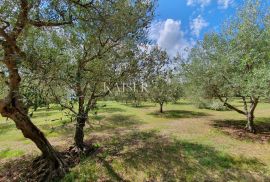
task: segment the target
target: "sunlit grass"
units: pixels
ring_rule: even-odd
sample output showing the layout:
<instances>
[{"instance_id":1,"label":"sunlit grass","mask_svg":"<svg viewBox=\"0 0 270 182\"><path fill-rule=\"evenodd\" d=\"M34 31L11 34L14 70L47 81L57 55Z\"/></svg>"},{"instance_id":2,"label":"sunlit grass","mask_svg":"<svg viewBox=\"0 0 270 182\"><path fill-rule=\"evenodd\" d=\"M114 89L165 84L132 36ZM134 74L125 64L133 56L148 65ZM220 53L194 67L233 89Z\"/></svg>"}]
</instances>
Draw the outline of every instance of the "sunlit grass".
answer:
<instances>
[{"instance_id":1,"label":"sunlit grass","mask_svg":"<svg viewBox=\"0 0 270 182\"><path fill-rule=\"evenodd\" d=\"M164 113L160 115L158 105L151 103L143 103L141 107L136 107L132 105L110 101L99 102L100 109L92 113L85 129L85 136L86 140L94 138L94 142L101 146L103 152L94 157L86 158L67 175L64 181L107 181L119 181L123 180L138 181L175 181L176 179L184 181L192 181L196 180L203 181L247 181L244 179L251 179L251 181L262 181L270 178L270 144L247 140L240 140L224 133L213 124L231 121L245 122L245 117L233 111L217 111L196 108L187 100L181 100L176 104L164 104ZM58 108L42 108L33 114L33 121L46 135L53 145L67 147L73 143L74 125L66 114ZM2 155L1 159L7 159L25 154L34 153L38 151L31 141L24 138L16 128L12 121L0 118L0 151L22 151L13 155L9 154ZM255 113L256 117L255 124L270 123L270 103L260 103ZM234 101L235 105L241 108L241 101Z\"/></svg>"},{"instance_id":2,"label":"sunlit grass","mask_svg":"<svg viewBox=\"0 0 270 182\"><path fill-rule=\"evenodd\" d=\"M16 150L4 149L5 150L0 150L0 159L4 159L4 158L6 159L20 156L24 154L24 152L20 150Z\"/></svg>"}]
</instances>

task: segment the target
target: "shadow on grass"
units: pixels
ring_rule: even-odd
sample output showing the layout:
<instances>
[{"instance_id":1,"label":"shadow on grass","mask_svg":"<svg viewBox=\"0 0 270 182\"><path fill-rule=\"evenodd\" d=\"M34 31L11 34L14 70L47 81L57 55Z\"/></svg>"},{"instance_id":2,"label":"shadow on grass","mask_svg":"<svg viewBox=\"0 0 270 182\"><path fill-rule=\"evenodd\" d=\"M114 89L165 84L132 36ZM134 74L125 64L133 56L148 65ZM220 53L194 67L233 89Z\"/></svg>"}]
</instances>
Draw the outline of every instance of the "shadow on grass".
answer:
<instances>
[{"instance_id":1,"label":"shadow on grass","mask_svg":"<svg viewBox=\"0 0 270 182\"><path fill-rule=\"evenodd\" d=\"M3 135L11 130L16 129L15 123L14 125L12 122L12 124L9 122L5 122L7 123L1 123L0 126L0 135Z\"/></svg>"},{"instance_id":2,"label":"shadow on grass","mask_svg":"<svg viewBox=\"0 0 270 182\"><path fill-rule=\"evenodd\" d=\"M121 112L125 112L125 110L121 108L116 108L104 107L97 110L98 113L110 113Z\"/></svg>"},{"instance_id":3,"label":"shadow on grass","mask_svg":"<svg viewBox=\"0 0 270 182\"><path fill-rule=\"evenodd\" d=\"M107 118L108 124L110 124L115 127L129 126L136 125L142 123L133 115L127 115L115 114L117 115L113 115Z\"/></svg>"},{"instance_id":4,"label":"shadow on grass","mask_svg":"<svg viewBox=\"0 0 270 182\"><path fill-rule=\"evenodd\" d=\"M212 126L222 131L226 134L233 136L235 138L242 140L256 141L263 142L270 142L270 118L256 118L255 121L256 134L250 133L245 130L244 129L247 121L245 120L215 120L213 121Z\"/></svg>"},{"instance_id":5,"label":"shadow on grass","mask_svg":"<svg viewBox=\"0 0 270 182\"><path fill-rule=\"evenodd\" d=\"M56 110L57 111L61 111L62 109L63 108L59 105L52 105L48 108L49 107L40 107L37 109L38 110L33 112L42 112L55 111ZM31 111L33 111L33 108L31 108Z\"/></svg>"},{"instance_id":6,"label":"shadow on grass","mask_svg":"<svg viewBox=\"0 0 270 182\"><path fill-rule=\"evenodd\" d=\"M121 130L126 129L131 129L143 123L136 117L137 116L131 115L113 114L112 116L106 117L102 115L98 115L94 117L90 117L89 122L86 123L86 127L84 128L85 134L86 136L88 133L95 132L100 132L108 130L112 130L117 129ZM48 125L44 125L40 126L43 130L50 131L48 132L53 133L65 136L69 136L69 137L73 136L75 129L75 121L73 122L68 122L68 124L64 125L63 124L56 126Z\"/></svg>"},{"instance_id":7,"label":"shadow on grass","mask_svg":"<svg viewBox=\"0 0 270 182\"><path fill-rule=\"evenodd\" d=\"M38 125L39 128L47 134L53 134L53 133L57 134L61 134L67 136L71 136L75 130L74 125L70 119L64 119L60 120L56 120L52 122L53 121L47 122L48 123Z\"/></svg>"},{"instance_id":8,"label":"shadow on grass","mask_svg":"<svg viewBox=\"0 0 270 182\"><path fill-rule=\"evenodd\" d=\"M136 108L141 109L139 108L143 109L146 109L154 107L156 107L156 105L154 104L142 104L138 105L130 103L126 104L122 104L122 105L134 108Z\"/></svg>"},{"instance_id":9,"label":"shadow on grass","mask_svg":"<svg viewBox=\"0 0 270 182\"><path fill-rule=\"evenodd\" d=\"M93 131L103 131L113 129L130 129L135 127L143 123L143 122L136 117L137 116L132 115L114 114L102 120L97 123L91 123L91 120L90 123L91 127L86 129L86 132Z\"/></svg>"},{"instance_id":10,"label":"shadow on grass","mask_svg":"<svg viewBox=\"0 0 270 182\"><path fill-rule=\"evenodd\" d=\"M105 116L100 114L96 114L94 115L89 117L92 122L92 120L97 121L101 121L107 117Z\"/></svg>"},{"instance_id":11,"label":"shadow on grass","mask_svg":"<svg viewBox=\"0 0 270 182\"><path fill-rule=\"evenodd\" d=\"M192 118L204 116L208 116L208 114L201 112L190 111L184 110L169 110L167 111L162 112L164 113L157 112L153 112L148 115L152 115L157 117L170 118Z\"/></svg>"},{"instance_id":12,"label":"shadow on grass","mask_svg":"<svg viewBox=\"0 0 270 182\"><path fill-rule=\"evenodd\" d=\"M192 105L194 103L190 102L184 102L178 101L171 104L176 105Z\"/></svg>"},{"instance_id":13,"label":"shadow on grass","mask_svg":"<svg viewBox=\"0 0 270 182\"><path fill-rule=\"evenodd\" d=\"M57 114L61 113L62 112L58 110L55 110L51 111L46 111L48 112L42 111L43 112L38 111L34 112L31 118L33 119L36 118L43 118L50 117Z\"/></svg>"},{"instance_id":14,"label":"shadow on grass","mask_svg":"<svg viewBox=\"0 0 270 182\"><path fill-rule=\"evenodd\" d=\"M25 179L24 176L25 172L27 172L32 164L33 156L22 156L22 157L14 159L10 159L10 160L0 165L0 181L29 181L32 179Z\"/></svg>"},{"instance_id":15,"label":"shadow on grass","mask_svg":"<svg viewBox=\"0 0 270 182\"><path fill-rule=\"evenodd\" d=\"M148 132L132 132L120 135L120 134L109 137L103 143L104 148L102 153L97 155L103 160L96 160L96 165L102 167L97 167L99 171L95 170L96 176L102 176L100 180L105 179L108 181L167 181L238 181L265 181L269 180L269 176L266 176L267 168L265 164L254 158L247 158L243 157L239 158L235 158L225 153L216 150L210 146L179 140L172 139L161 135L154 131ZM85 177L88 174L82 174L82 170L88 173L90 171L86 169L90 166L80 166L79 170L71 172L73 175L78 177L71 180L86 181L90 181L93 179ZM93 159L87 159L86 162L93 161ZM102 141L104 138L100 138Z\"/></svg>"}]
</instances>

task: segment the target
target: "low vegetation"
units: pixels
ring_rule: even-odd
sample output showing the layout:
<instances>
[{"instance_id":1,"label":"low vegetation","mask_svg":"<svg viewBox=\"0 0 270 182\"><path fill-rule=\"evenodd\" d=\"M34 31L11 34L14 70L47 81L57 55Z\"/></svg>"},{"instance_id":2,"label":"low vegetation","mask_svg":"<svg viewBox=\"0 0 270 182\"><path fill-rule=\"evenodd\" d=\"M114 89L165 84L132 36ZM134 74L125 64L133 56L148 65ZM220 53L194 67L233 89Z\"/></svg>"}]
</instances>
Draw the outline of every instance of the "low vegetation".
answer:
<instances>
[{"instance_id":1,"label":"low vegetation","mask_svg":"<svg viewBox=\"0 0 270 182\"><path fill-rule=\"evenodd\" d=\"M258 134L246 134L241 126L245 125L245 118L232 111L217 111L206 109L199 109L187 100L174 104L167 104L163 113L159 113L159 107L152 103L142 103L142 107L133 107L132 105L108 101L99 103L102 108L96 113L92 113L90 117L92 122L86 125L86 141L94 143L99 148L98 152L89 157L81 159L81 163L72 169L62 181L96 181L100 180L119 181L141 181L146 180L163 181L168 179L173 180L181 179L185 181L203 180L218 181L222 180L249 181L268 181L270 176L270 160L269 156L270 142L270 120L268 112L270 108L270 103L262 103L258 108L255 122L258 127L269 129L263 130L258 129ZM1 119L1 162L3 167L1 171L2 179L13 178L12 171L14 166L7 170L6 166L15 161L20 161L26 157L30 159L39 153L32 144L22 137L20 132L18 132L12 122ZM62 112L52 107L52 109L40 108L33 115L33 121L44 131L51 142L59 149L65 149L68 142L73 140L74 123L70 122ZM234 105L241 106L241 100L235 100ZM11 171L10 176L6 176L6 171Z\"/></svg>"},{"instance_id":2,"label":"low vegetation","mask_svg":"<svg viewBox=\"0 0 270 182\"><path fill-rule=\"evenodd\" d=\"M157 0L37 0L1 0L0 6L0 181L164 181L270 181L270 160L269 156L270 124L269 112L270 108L270 53L270 17L268 4L257 0L248 0L239 7L232 18L228 19L218 31L206 33L195 42L191 37L190 43L183 41L189 48L181 50L181 46L173 46L180 51L174 54L160 45L160 41L153 42L149 31L154 22ZM200 23L202 27L190 26L201 29L208 25L199 15L194 23ZM180 39L184 34L178 27L176 31ZM165 22L164 29L170 31ZM180 27L180 20L175 25ZM166 39L174 39L170 36Z\"/></svg>"}]
</instances>

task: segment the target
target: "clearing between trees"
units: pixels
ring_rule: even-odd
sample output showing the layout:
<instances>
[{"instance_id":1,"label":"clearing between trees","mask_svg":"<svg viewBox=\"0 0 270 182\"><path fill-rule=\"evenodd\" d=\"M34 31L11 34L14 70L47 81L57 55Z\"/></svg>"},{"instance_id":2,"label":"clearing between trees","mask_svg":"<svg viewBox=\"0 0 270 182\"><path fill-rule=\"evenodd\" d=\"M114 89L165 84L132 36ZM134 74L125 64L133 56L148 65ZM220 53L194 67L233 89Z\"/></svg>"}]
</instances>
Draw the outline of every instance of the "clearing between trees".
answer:
<instances>
[{"instance_id":1,"label":"clearing between trees","mask_svg":"<svg viewBox=\"0 0 270 182\"><path fill-rule=\"evenodd\" d=\"M86 125L85 132L86 143L91 142L98 148L97 152L90 156L85 158L65 176L61 181L162 181L166 180L171 181L230 181L268 181L270 176L270 130L269 103L261 103L256 112L255 124L259 133L253 134L244 131L245 118L233 111L216 111L205 109L197 109L187 100L178 103L165 105L163 113L159 113L159 106L152 103L144 103L138 107L128 104L110 101L103 101L99 103L100 109L92 113L90 117L91 121ZM11 180L24 181L28 166L32 166L32 161L36 156L40 155L38 149L18 131L12 121L0 118L0 154L1 170L0 181L6 181ZM65 151L72 141L74 134L74 124L65 115L65 111L61 111L59 106L54 105L49 108L41 108L34 112L32 117L33 121L45 134L58 151ZM241 106L241 100L235 100L234 105Z\"/></svg>"}]
</instances>

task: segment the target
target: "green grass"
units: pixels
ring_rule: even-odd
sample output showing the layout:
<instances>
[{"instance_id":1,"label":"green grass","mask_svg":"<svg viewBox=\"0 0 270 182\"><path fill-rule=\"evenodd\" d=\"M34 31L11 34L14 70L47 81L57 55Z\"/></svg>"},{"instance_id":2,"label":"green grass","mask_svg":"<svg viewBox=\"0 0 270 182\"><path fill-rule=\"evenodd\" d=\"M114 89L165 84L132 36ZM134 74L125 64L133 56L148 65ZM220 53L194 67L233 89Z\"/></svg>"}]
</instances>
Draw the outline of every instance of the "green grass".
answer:
<instances>
[{"instance_id":1,"label":"green grass","mask_svg":"<svg viewBox=\"0 0 270 182\"><path fill-rule=\"evenodd\" d=\"M224 129L230 126L241 127L245 124L245 117L233 111L215 111L204 109L197 109L187 101L182 101L177 104L164 105L164 114L158 113L158 106L151 103L145 103L140 107L107 101L99 103L104 106L90 117L90 123L86 125L86 140L91 140L103 149L97 156L84 159L79 165L73 168L62 181L187 181L269 181L270 171L270 143L246 138L239 138L225 133ZM74 125L64 113L56 107L49 110L42 108L34 113L33 122L39 126L45 133L53 145L59 148L64 148L71 144L74 132ZM25 154L38 154L36 147L28 140L24 139L21 133L17 130L12 122L0 118L0 150L9 154L0 154L0 160L7 159ZM256 111L256 122L257 126L270 127L270 103L260 103ZM240 107L241 103L237 100L235 104ZM11 154L15 151L20 151L15 155Z\"/></svg>"},{"instance_id":2,"label":"green grass","mask_svg":"<svg viewBox=\"0 0 270 182\"><path fill-rule=\"evenodd\" d=\"M6 159L20 156L24 154L24 152L20 150L16 150L4 149L6 150L1 150L0 153L0 159L4 159L4 158Z\"/></svg>"}]
</instances>

